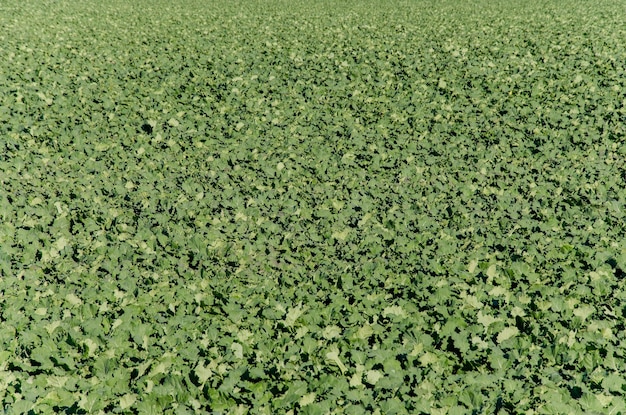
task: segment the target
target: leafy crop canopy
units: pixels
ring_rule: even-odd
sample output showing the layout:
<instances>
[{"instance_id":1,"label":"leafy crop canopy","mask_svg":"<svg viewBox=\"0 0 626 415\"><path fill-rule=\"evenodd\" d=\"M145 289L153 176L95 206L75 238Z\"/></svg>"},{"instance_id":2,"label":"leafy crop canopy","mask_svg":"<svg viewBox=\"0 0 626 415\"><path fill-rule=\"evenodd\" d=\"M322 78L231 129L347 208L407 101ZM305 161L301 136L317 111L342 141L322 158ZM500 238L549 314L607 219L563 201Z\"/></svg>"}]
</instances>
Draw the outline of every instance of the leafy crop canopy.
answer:
<instances>
[{"instance_id":1,"label":"leafy crop canopy","mask_svg":"<svg viewBox=\"0 0 626 415\"><path fill-rule=\"evenodd\" d=\"M565 0L557 2L411 2L198 2L42 2L6 0L0 7L0 373L0 401L8 413L355 413L413 414L516 413L625 413L624 304L626 298L625 189L624 11L616 2Z\"/></svg>"}]
</instances>

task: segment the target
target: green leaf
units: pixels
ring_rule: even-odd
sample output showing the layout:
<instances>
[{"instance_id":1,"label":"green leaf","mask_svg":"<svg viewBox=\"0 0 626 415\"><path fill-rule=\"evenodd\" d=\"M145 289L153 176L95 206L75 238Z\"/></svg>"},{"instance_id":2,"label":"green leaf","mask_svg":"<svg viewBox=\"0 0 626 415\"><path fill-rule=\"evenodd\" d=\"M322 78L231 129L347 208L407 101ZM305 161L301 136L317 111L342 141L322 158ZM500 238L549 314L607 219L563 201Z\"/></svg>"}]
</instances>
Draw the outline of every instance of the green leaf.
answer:
<instances>
[{"instance_id":1,"label":"green leaf","mask_svg":"<svg viewBox=\"0 0 626 415\"><path fill-rule=\"evenodd\" d=\"M294 403L298 402L301 399L307 394L307 383L303 381L295 381L289 385L287 391L281 397L276 400L276 405L280 407L292 407Z\"/></svg>"},{"instance_id":2,"label":"green leaf","mask_svg":"<svg viewBox=\"0 0 626 415\"><path fill-rule=\"evenodd\" d=\"M622 375L615 373L611 373L604 378L602 382L602 386L605 390L609 390L609 391L618 393L622 393L626 392L626 378Z\"/></svg>"},{"instance_id":3,"label":"green leaf","mask_svg":"<svg viewBox=\"0 0 626 415\"><path fill-rule=\"evenodd\" d=\"M497 343L499 344L516 336L519 334L519 330L517 327L513 326L508 326L510 327L506 327L501 331L500 332L497 337Z\"/></svg>"},{"instance_id":4,"label":"green leaf","mask_svg":"<svg viewBox=\"0 0 626 415\"><path fill-rule=\"evenodd\" d=\"M403 402L399 398L395 397L386 400L380 403L380 407L383 413L388 414L406 414L408 413Z\"/></svg>"},{"instance_id":5,"label":"green leaf","mask_svg":"<svg viewBox=\"0 0 626 415\"><path fill-rule=\"evenodd\" d=\"M322 415L328 413L331 409L331 403L328 401L323 401L321 402L317 402L306 406L302 409L302 413L306 415Z\"/></svg>"},{"instance_id":6,"label":"green leaf","mask_svg":"<svg viewBox=\"0 0 626 415\"><path fill-rule=\"evenodd\" d=\"M337 366L340 369L341 373L345 373L347 370L347 368L342 361L339 350L337 345L331 345L328 349L324 357L327 362Z\"/></svg>"}]
</instances>

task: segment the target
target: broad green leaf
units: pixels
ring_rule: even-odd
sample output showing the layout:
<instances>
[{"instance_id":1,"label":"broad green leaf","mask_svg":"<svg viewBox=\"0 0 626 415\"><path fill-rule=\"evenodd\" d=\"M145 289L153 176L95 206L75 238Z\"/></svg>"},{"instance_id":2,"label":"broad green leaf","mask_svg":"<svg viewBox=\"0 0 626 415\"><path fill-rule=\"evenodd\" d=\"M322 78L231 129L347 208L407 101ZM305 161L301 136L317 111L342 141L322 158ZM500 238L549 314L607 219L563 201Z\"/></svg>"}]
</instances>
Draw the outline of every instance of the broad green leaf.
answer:
<instances>
[{"instance_id":1,"label":"broad green leaf","mask_svg":"<svg viewBox=\"0 0 626 415\"><path fill-rule=\"evenodd\" d=\"M298 403L299 403L300 407L304 407L311 404L315 401L316 397L316 393L315 392L311 392L306 394L302 396Z\"/></svg>"},{"instance_id":2,"label":"broad green leaf","mask_svg":"<svg viewBox=\"0 0 626 415\"><path fill-rule=\"evenodd\" d=\"M340 353L338 347L335 345L331 345L325 355L325 359L326 361L335 365L340 369L343 374L347 371L347 368L342 361L340 357Z\"/></svg>"},{"instance_id":3,"label":"broad green leaf","mask_svg":"<svg viewBox=\"0 0 626 415\"><path fill-rule=\"evenodd\" d=\"M335 325L331 325L324 328L322 335L325 339L330 340L331 340L338 337L342 334L342 329Z\"/></svg>"},{"instance_id":4,"label":"broad green leaf","mask_svg":"<svg viewBox=\"0 0 626 415\"><path fill-rule=\"evenodd\" d=\"M119 404L121 409L126 409L130 407L135 403L137 399L137 395L133 394L126 394L120 398Z\"/></svg>"},{"instance_id":5,"label":"broad green leaf","mask_svg":"<svg viewBox=\"0 0 626 415\"><path fill-rule=\"evenodd\" d=\"M384 375L383 373L377 370L370 370L365 373L365 379L367 383L371 385L375 385Z\"/></svg>"},{"instance_id":6,"label":"broad green leaf","mask_svg":"<svg viewBox=\"0 0 626 415\"><path fill-rule=\"evenodd\" d=\"M477 319L478 323L482 324L485 330L486 331L489 327L492 324L499 321L502 321L502 319L498 318L492 316L487 314L483 314L482 310L479 310L477 315Z\"/></svg>"},{"instance_id":7,"label":"broad green leaf","mask_svg":"<svg viewBox=\"0 0 626 415\"><path fill-rule=\"evenodd\" d=\"M519 334L519 330L518 328L513 326L508 326L510 327L506 327L498 334L497 339L498 344L499 344L509 339L518 335Z\"/></svg>"}]
</instances>

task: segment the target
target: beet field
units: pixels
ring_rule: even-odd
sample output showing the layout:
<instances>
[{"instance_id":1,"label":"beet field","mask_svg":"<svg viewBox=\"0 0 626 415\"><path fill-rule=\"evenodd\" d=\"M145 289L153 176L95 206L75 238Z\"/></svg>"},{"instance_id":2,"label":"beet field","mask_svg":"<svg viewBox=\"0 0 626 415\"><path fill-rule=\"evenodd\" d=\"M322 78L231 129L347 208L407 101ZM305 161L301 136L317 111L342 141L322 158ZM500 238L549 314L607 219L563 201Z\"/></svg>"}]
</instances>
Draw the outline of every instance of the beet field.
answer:
<instances>
[{"instance_id":1,"label":"beet field","mask_svg":"<svg viewBox=\"0 0 626 415\"><path fill-rule=\"evenodd\" d=\"M95 414L326 415L497 415L626 414L626 7L625 1L546 0L346 0L138 1L4 0L0 3L0 410L9 415Z\"/></svg>"}]
</instances>

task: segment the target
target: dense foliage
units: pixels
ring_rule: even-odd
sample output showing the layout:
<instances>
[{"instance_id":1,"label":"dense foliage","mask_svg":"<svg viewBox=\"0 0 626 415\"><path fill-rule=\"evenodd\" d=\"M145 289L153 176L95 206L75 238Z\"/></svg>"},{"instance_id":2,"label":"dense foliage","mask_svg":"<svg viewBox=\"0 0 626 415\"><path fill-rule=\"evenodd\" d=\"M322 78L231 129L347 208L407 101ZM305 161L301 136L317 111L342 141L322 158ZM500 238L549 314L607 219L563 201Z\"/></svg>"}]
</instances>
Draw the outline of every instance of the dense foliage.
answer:
<instances>
[{"instance_id":1,"label":"dense foliage","mask_svg":"<svg viewBox=\"0 0 626 415\"><path fill-rule=\"evenodd\" d=\"M371 414L626 414L626 239L626 43L624 2L617 1L459 1L219 2L6 0L0 6L0 402L7 414L98 413Z\"/></svg>"}]
</instances>

